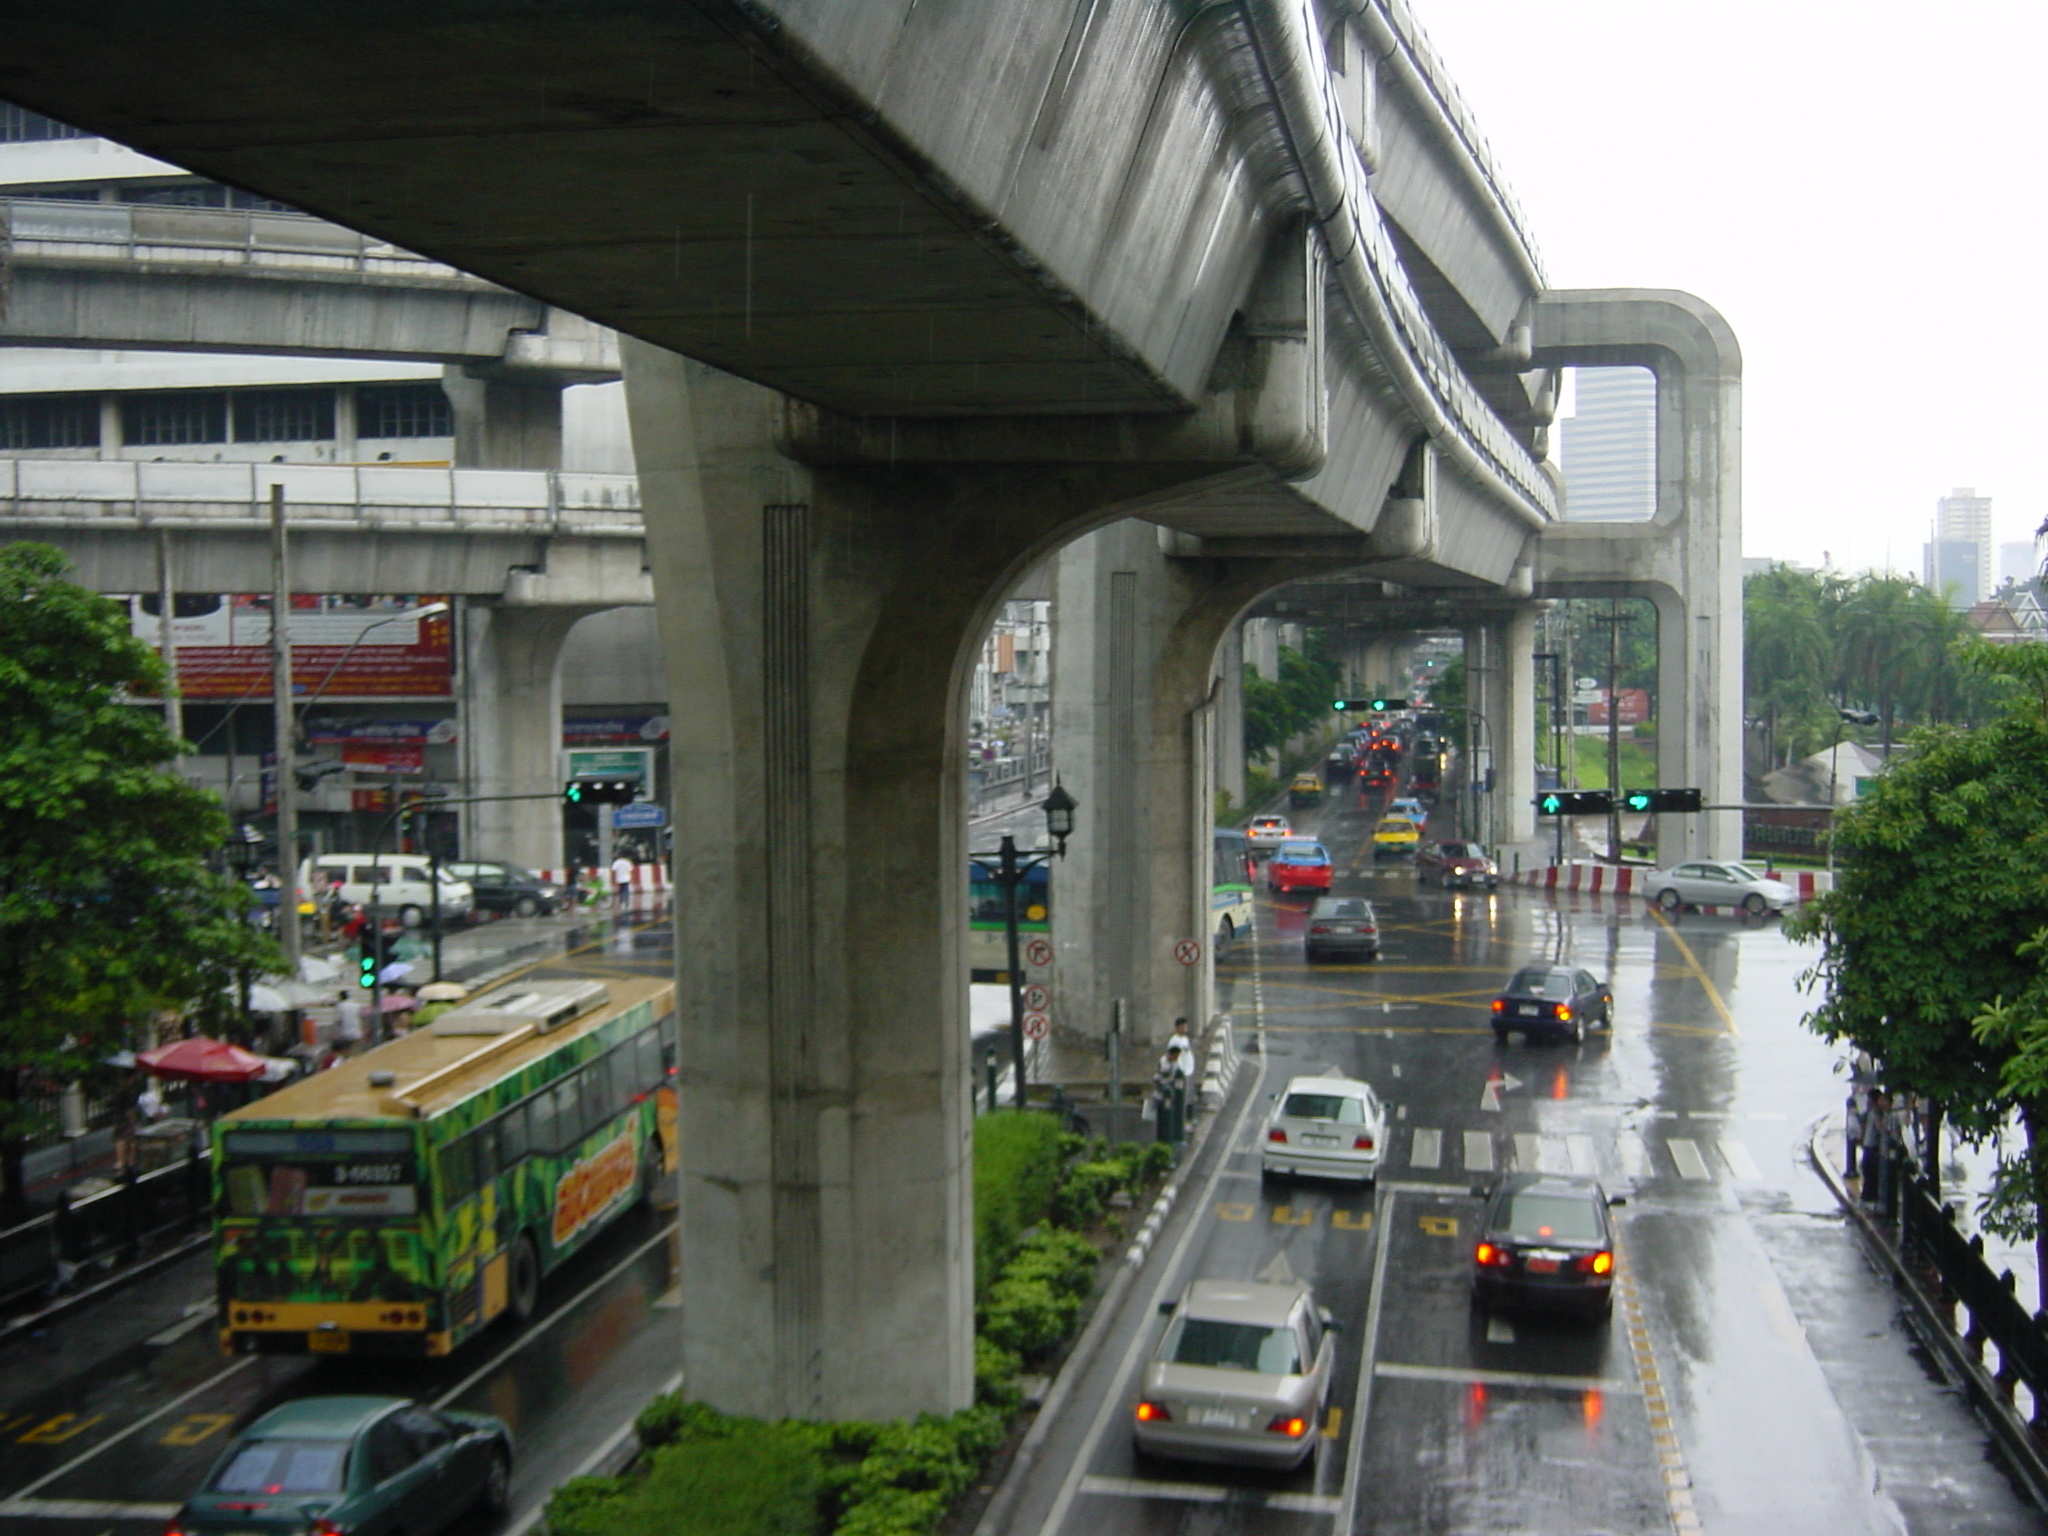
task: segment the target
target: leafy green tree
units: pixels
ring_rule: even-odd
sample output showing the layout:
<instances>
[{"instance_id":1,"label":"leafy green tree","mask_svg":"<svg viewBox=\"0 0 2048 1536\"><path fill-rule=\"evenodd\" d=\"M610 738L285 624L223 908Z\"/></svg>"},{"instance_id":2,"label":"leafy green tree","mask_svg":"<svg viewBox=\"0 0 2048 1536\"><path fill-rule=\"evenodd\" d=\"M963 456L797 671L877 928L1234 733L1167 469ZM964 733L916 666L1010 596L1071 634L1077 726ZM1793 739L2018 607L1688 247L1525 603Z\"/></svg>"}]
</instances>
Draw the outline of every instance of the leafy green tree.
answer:
<instances>
[{"instance_id":1,"label":"leafy green tree","mask_svg":"<svg viewBox=\"0 0 2048 1536\"><path fill-rule=\"evenodd\" d=\"M1341 695L1342 670L1328 654L1323 632L1311 629L1304 638L1304 648L1279 647L1279 678L1266 680L1251 665L1245 668L1243 680L1244 747L1248 757L1256 758L1279 749L1299 735L1316 727L1329 718L1331 701Z\"/></svg>"},{"instance_id":2,"label":"leafy green tree","mask_svg":"<svg viewBox=\"0 0 2048 1536\"><path fill-rule=\"evenodd\" d=\"M1832 728L1833 710L1826 693L1833 655L1826 619L1824 579L1812 573L1779 566L1749 577L1744 584L1744 652L1746 713L1764 726L1767 759L1775 764L1825 745Z\"/></svg>"},{"instance_id":3,"label":"leafy green tree","mask_svg":"<svg viewBox=\"0 0 2048 1536\"><path fill-rule=\"evenodd\" d=\"M1795 937L1819 941L1822 955L1806 980L1822 989L1822 1002L1807 1017L1808 1026L1830 1040L1852 1043L1879 1062L1888 1087L1927 1096L1964 1135L1981 1138L1997 1134L2017 1109L2033 1124L2038 1111L2007 1077L2013 1035L2030 1020L2024 1008L2041 986L2040 964L2029 944L2048 921L2048 648L1979 645L1966 651L1966 664L2006 683L2001 711L1981 729L1931 728L1914 733L1912 754L1892 762L1866 795L1841 811L1835 830L1837 888L1804 907L1786 926ZM1985 1218L2015 1237L2039 1233L2038 1152L2005 1167ZM1977 1023L1998 1012L1999 1025Z\"/></svg>"},{"instance_id":4,"label":"leafy green tree","mask_svg":"<svg viewBox=\"0 0 2048 1536\"><path fill-rule=\"evenodd\" d=\"M1887 751L1894 740L1901 706L1915 702L1916 682L1941 664L1954 633L1946 603L1910 578L1872 575L1854 584L1843 596L1834 615L1838 667L1843 701L1857 703L1881 715L1882 742Z\"/></svg>"},{"instance_id":5,"label":"leafy green tree","mask_svg":"<svg viewBox=\"0 0 2048 1536\"><path fill-rule=\"evenodd\" d=\"M129 1031L162 1011L217 1005L242 969L275 969L282 963L275 947L245 924L249 893L205 864L226 836L227 822L216 796L185 783L165 766L179 748L156 712L125 702L131 691L160 691L164 670L154 651L131 635L121 607L65 579L66 561L49 546L20 542L0 549L0 941L0 1219L18 1218L25 1207L21 1159L28 1138L47 1127L40 1101L65 1083L104 1081L106 1058L129 1043Z\"/></svg>"}]
</instances>

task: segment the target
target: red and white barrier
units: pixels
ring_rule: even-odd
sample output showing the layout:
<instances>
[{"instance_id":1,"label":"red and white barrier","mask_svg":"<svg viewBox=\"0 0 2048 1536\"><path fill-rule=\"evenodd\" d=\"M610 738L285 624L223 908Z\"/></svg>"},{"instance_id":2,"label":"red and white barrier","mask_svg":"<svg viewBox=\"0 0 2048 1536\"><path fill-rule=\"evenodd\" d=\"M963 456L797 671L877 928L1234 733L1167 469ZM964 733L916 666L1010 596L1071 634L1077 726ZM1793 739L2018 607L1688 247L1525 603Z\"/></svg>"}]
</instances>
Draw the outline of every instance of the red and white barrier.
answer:
<instances>
[{"instance_id":1,"label":"red and white barrier","mask_svg":"<svg viewBox=\"0 0 2048 1536\"><path fill-rule=\"evenodd\" d=\"M1510 883L1539 889L1589 894L1655 895L1645 887L1648 880L1656 871L1647 867L1574 862L1522 871L1508 877ZM1767 875L1790 886L1797 901L1806 901L1834 887L1833 871L1766 869Z\"/></svg>"},{"instance_id":2,"label":"red and white barrier","mask_svg":"<svg viewBox=\"0 0 2048 1536\"><path fill-rule=\"evenodd\" d=\"M631 888L636 894L665 893L671 889L668 866L659 864L635 864ZM564 885L568 884L570 871L563 869L544 869L536 872L542 880ZM608 892L611 888L609 869L601 866L596 871L599 880ZM575 873L582 875L588 872L589 866L580 866Z\"/></svg>"}]
</instances>

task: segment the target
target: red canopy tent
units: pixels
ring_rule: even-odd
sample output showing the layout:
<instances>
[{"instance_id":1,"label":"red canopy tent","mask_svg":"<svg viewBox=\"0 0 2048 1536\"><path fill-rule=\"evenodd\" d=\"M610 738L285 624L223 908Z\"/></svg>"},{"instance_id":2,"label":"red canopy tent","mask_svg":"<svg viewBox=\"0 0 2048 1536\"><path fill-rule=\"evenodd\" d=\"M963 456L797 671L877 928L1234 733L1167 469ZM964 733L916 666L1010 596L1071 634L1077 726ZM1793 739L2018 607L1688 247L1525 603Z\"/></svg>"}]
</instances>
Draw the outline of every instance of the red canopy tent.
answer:
<instances>
[{"instance_id":1,"label":"red canopy tent","mask_svg":"<svg viewBox=\"0 0 2048 1536\"><path fill-rule=\"evenodd\" d=\"M209 1082L246 1082L260 1077L265 1069L264 1059L230 1043L198 1035L138 1054L137 1063L146 1071L160 1077Z\"/></svg>"}]
</instances>

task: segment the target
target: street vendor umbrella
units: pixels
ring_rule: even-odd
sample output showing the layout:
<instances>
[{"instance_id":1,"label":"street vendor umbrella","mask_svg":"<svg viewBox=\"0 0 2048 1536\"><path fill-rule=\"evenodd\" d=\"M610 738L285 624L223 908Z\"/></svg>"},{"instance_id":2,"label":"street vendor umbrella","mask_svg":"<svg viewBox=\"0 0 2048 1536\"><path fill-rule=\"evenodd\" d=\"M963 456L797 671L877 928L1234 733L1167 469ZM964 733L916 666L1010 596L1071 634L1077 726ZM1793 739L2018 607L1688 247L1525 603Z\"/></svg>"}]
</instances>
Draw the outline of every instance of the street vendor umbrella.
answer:
<instances>
[{"instance_id":1,"label":"street vendor umbrella","mask_svg":"<svg viewBox=\"0 0 2048 1536\"><path fill-rule=\"evenodd\" d=\"M416 995L421 1002L448 1002L459 1001L467 996L469 989L458 983L442 981L429 983L419 988Z\"/></svg>"},{"instance_id":2,"label":"street vendor umbrella","mask_svg":"<svg viewBox=\"0 0 2048 1536\"><path fill-rule=\"evenodd\" d=\"M260 1077L265 1069L264 1059L229 1043L197 1035L137 1055L137 1063L151 1074L161 1077L210 1082L244 1082Z\"/></svg>"},{"instance_id":3,"label":"street vendor umbrella","mask_svg":"<svg viewBox=\"0 0 2048 1536\"><path fill-rule=\"evenodd\" d=\"M415 997L407 994L400 993L384 995L379 1004L379 1011L386 1014L411 1010L418 1006L419 1000Z\"/></svg>"}]
</instances>

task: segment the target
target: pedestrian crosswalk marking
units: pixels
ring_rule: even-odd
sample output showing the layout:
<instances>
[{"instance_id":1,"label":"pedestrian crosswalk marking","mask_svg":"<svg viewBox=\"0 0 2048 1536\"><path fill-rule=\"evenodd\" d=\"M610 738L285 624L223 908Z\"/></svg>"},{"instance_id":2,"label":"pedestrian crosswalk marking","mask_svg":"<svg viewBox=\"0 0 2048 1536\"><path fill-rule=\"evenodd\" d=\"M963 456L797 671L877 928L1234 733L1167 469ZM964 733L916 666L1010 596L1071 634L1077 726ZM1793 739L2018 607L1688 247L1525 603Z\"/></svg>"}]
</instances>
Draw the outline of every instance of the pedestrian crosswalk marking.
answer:
<instances>
[{"instance_id":1,"label":"pedestrian crosswalk marking","mask_svg":"<svg viewBox=\"0 0 2048 1536\"><path fill-rule=\"evenodd\" d=\"M1641 1136L1634 1131L1624 1131L1617 1136L1616 1148L1623 1172L1627 1177L1638 1178L1647 1176L1652 1170L1647 1148Z\"/></svg>"},{"instance_id":2,"label":"pedestrian crosswalk marking","mask_svg":"<svg viewBox=\"0 0 2048 1536\"><path fill-rule=\"evenodd\" d=\"M1762 1182L1762 1174L1745 1145L1741 1142L1722 1140L1718 1147L1721 1157L1737 1180Z\"/></svg>"},{"instance_id":3,"label":"pedestrian crosswalk marking","mask_svg":"<svg viewBox=\"0 0 2048 1536\"><path fill-rule=\"evenodd\" d=\"M1711 1173L1696 1144L1689 1138L1669 1138L1666 1145L1681 1177L1690 1180L1706 1180L1711 1178Z\"/></svg>"},{"instance_id":4,"label":"pedestrian crosswalk marking","mask_svg":"<svg viewBox=\"0 0 2048 1536\"><path fill-rule=\"evenodd\" d=\"M1470 1172L1481 1173L1492 1172L1494 1167L1492 1138L1490 1133L1477 1131L1466 1131L1463 1135L1465 1165Z\"/></svg>"},{"instance_id":5,"label":"pedestrian crosswalk marking","mask_svg":"<svg viewBox=\"0 0 2048 1536\"><path fill-rule=\"evenodd\" d=\"M1440 1130L1419 1128L1414 1131L1410 1159L1411 1165L1418 1168L1435 1169L1441 1167L1442 1143L1442 1134Z\"/></svg>"},{"instance_id":6,"label":"pedestrian crosswalk marking","mask_svg":"<svg viewBox=\"0 0 2048 1536\"><path fill-rule=\"evenodd\" d=\"M1570 1173L1589 1176L1598 1172L1598 1161L1593 1139L1590 1135L1579 1133L1565 1137Z\"/></svg>"}]
</instances>

